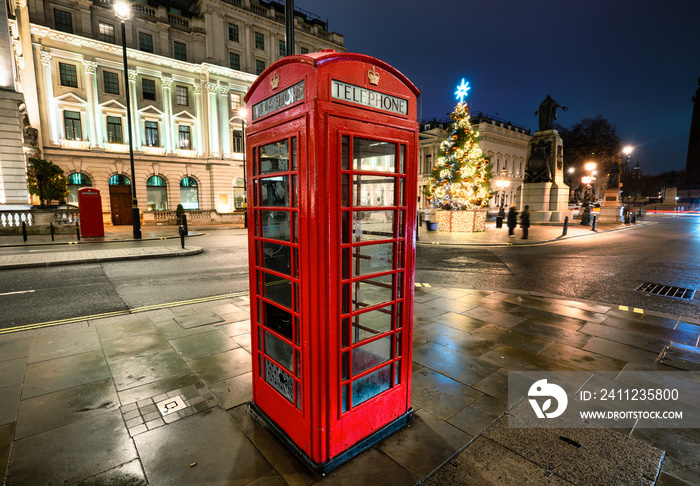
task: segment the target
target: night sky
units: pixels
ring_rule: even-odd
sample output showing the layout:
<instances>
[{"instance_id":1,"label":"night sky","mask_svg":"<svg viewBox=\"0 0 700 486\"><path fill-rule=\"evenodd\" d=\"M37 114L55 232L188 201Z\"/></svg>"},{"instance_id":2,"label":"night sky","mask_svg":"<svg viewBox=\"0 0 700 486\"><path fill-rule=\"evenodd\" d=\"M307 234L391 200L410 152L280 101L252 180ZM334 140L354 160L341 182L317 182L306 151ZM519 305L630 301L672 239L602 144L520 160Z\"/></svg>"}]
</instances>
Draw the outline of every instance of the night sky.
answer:
<instances>
[{"instance_id":1,"label":"night sky","mask_svg":"<svg viewBox=\"0 0 700 486\"><path fill-rule=\"evenodd\" d=\"M633 145L632 164L639 163L646 175L685 168L692 110L691 96L696 92L700 75L700 0L605 0L579 1L553 0L481 0L477 1L437 0L355 0L349 1L295 0L295 7L312 12L329 24L329 30L343 34L348 51L371 55L396 67L422 90L422 118L446 118L456 104L454 92L463 77L471 86L467 100L472 111L481 111L535 131L538 127L534 113L548 93L569 112L558 111L558 122L567 128L583 119L601 114L616 127L623 145Z\"/></svg>"}]
</instances>

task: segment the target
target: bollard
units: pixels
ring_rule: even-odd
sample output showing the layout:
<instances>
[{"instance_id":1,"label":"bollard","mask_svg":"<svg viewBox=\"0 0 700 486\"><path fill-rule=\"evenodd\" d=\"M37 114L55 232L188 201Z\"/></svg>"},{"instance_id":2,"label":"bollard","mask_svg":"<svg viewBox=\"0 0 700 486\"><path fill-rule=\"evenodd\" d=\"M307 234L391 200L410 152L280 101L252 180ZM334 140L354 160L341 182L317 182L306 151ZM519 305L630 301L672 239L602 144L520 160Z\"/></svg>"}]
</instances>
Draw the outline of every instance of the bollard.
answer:
<instances>
[{"instance_id":1,"label":"bollard","mask_svg":"<svg viewBox=\"0 0 700 486\"><path fill-rule=\"evenodd\" d=\"M564 220L562 236L566 236L567 235L568 227L568 222L569 218L567 215Z\"/></svg>"},{"instance_id":2,"label":"bollard","mask_svg":"<svg viewBox=\"0 0 700 486\"><path fill-rule=\"evenodd\" d=\"M182 217L182 225L184 228L186 236L188 233L188 226L186 214L183 214Z\"/></svg>"},{"instance_id":3,"label":"bollard","mask_svg":"<svg viewBox=\"0 0 700 486\"><path fill-rule=\"evenodd\" d=\"M420 220L420 215L417 215L416 234L416 241L419 241L420 237L419 239Z\"/></svg>"},{"instance_id":4,"label":"bollard","mask_svg":"<svg viewBox=\"0 0 700 486\"><path fill-rule=\"evenodd\" d=\"M50 223L50 231L52 243L54 240L54 228L52 220Z\"/></svg>"},{"instance_id":5,"label":"bollard","mask_svg":"<svg viewBox=\"0 0 700 486\"><path fill-rule=\"evenodd\" d=\"M631 222L632 224L636 224L636 214L637 213L633 212L631 218Z\"/></svg>"},{"instance_id":6,"label":"bollard","mask_svg":"<svg viewBox=\"0 0 700 486\"><path fill-rule=\"evenodd\" d=\"M624 224L626 224L626 225L630 224L630 216L628 211L625 211L624 216Z\"/></svg>"},{"instance_id":7,"label":"bollard","mask_svg":"<svg viewBox=\"0 0 700 486\"><path fill-rule=\"evenodd\" d=\"M591 231L596 231L597 215L595 215L594 217L593 215L592 226Z\"/></svg>"},{"instance_id":8,"label":"bollard","mask_svg":"<svg viewBox=\"0 0 700 486\"><path fill-rule=\"evenodd\" d=\"M187 233L187 231L184 225L180 225L179 228L179 233L181 240L181 246L184 250L185 246L185 237Z\"/></svg>"},{"instance_id":9,"label":"bollard","mask_svg":"<svg viewBox=\"0 0 700 486\"><path fill-rule=\"evenodd\" d=\"M22 225L23 242L27 242L27 235L26 224L23 220Z\"/></svg>"},{"instance_id":10,"label":"bollard","mask_svg":"<svg viewBox=\"0 0 700 486\"><path fill-rule=\"evenodd\" d=\"M76 223L76 231L77 241L80 241L80 228L78 223Z\"/></svg>"}]
</instances>

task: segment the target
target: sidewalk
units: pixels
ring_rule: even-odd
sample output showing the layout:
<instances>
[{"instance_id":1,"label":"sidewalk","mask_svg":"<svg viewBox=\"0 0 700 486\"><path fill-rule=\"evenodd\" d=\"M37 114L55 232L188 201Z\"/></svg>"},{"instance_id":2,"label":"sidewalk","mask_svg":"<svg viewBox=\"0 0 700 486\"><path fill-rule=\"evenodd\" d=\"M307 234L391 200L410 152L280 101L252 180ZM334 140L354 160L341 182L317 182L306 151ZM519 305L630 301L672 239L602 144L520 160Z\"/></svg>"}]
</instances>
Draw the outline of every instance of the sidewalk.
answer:
<instances>
[{"instance_id":1,"label":"sidewalk","mask_svg":"<svg viewBox=\"0 0 700 486\"><path fill-rule=\"evenodd\" d=\"M308 471L266 430L253 420L246 409L251 396L251 349L248 294L241 293L195 304L163 306L159 309L53 327L49 324L15 332L0 331L0 467L7 485L59 484L180 485L413 485L427 479L429 485L460 484L493 485L532 484L652 484L667 485L700 484L700 429L585 429L565 432L583 445L577 449L560 440L563 429L507 429L503 422L508 403L507 372L527 370L677 370L700 368L700 352L693 352L700 336L700 321L653 313L630 312L613 305L519 291L433 287L423 284L416 287L412 387L415 421L323 478ZM163 416L156 404L178 397L184 409ZM688 391L698 384L679 380L678 387ZM685 345L684 353L673 355L674 343Z\"/></svg>"}]
</instances>

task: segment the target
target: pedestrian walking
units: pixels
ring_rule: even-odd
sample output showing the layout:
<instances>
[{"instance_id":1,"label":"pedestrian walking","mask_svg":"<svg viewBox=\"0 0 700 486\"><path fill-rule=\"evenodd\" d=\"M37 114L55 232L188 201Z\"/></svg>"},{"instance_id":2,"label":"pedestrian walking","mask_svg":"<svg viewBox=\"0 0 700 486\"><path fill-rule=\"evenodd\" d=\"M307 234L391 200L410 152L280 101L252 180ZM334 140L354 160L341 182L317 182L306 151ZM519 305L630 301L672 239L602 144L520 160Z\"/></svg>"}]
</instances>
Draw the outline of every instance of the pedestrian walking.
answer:
<instances>
[{"instance_id":1,"label":"pedestrian walking","mask_svg":"<svg viewBox=\"0 0 700 486\"><path fill-rule=\"evenodd\" d=\"M508 212L507 217L507 221L508 233L509 237L514 237L514 230L517 225L517 219L518 213L515 208L515 205L511 205Z\"/></svg>"},{"instance_id":2,"label":"pedestrian walking","mask_svg":"<svg viewBox=\"0 0 700 486\"><path fill-rule=\"evenodd\" d=\"M530 217L529 206L525 205L524 209L520 216L521 222L521 226L523 233L522 239L528 239L528 235L530 223Z\"/></svg>"}]
</instances>

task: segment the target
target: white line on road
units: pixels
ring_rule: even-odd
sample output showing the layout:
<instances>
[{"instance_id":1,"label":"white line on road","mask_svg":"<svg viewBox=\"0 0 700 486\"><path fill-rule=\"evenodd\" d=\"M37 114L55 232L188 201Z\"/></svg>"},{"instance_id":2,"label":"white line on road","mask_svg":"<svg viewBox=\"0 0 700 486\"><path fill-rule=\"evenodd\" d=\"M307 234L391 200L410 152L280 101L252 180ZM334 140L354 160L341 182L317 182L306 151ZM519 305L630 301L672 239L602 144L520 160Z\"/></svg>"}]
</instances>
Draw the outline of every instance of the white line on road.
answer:
<instances>
[{"instance_id":1,"label":"white line on road","mask_svg":"<svg viewBox=\"0 0 700 486\"><path fill-rule=\"evenodd\" d=\"M4 293L0 293L0 296L11 295L15 294L32 293L36 291L34 290L27 290L23 291L17 291Z\"/></svg>"}]
</instances>

